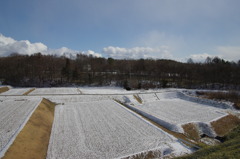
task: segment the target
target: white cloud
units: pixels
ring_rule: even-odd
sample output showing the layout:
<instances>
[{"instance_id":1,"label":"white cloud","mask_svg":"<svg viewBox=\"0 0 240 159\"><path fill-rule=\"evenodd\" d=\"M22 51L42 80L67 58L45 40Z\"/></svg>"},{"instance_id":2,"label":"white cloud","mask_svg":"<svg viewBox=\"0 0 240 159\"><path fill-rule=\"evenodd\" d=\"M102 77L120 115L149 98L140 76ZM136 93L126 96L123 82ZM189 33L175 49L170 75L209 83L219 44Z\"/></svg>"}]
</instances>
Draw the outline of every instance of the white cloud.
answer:
<instances>
[{"instance_id":1,"label":"white cloud","mask_svg":"<svg viewBox=\"0 0 240 159\"><path fill-rule=\"evenodd\" d=\"M60 56L64 56L72 59L76 57L77 54L81 53L80 51L72 50L68 48L64 47L63 47L59 49L49 49L46 51L42 53L44 54L55 55Z\"/></svg>"},{"instance_id":2,"label":"white cloud","mask_svg":"<svg viewBox=\"0 0 240 159\"><path fill-rule=\"evenodd\" d=\"M147 47L140 47L128 48L124 48L109 46L110 47L103 48L103 53L110 57L117 59L131 59L148 58L172 58L172 56L170 52L168 47L167 46L163 46L155 48Z\"/></svg>"},{"instance_id":3,"label":"white cloud","mask_svg":"<svg viewBox=\"0 0 240 159\"><path fill-rule=\"evenodd\" d=\"M45 45L42 43L31 43L30 41L26 40L17 41L10 37L5 37L4 35L0 34L0 56L8 56L13 53L26 54L30 55L36 53L40 52L43 54L47 55L51 55L64 56L70 58L75 58L76 56L76 54L82 53L87 55L91 55L95 57L101 57L101 54L95 52L91 50L84 52L79 51L70 49L66 47L64 47L57 49L50 49Z\"/></svg>"},{"instance_id":4,"label":"white cloud","mask_svg":"<svg viewBox=\"0 0 240 159\"><path fill-rule=\"evenodd\" d=\"M15 40L9 37L6 37L1 34L0 35L0 47L10 44L15 43L13 42L17 42Z\"/></svg>"},{"instance_id":5,"label":"white cloud","mask_svg":"<svg viewBox=\"0 0 240 159\"><path fill-rule=\"evenodd\" d=\"M0 56L7 56L13 53L27 54L29 55L34 53L47 51L47 46L41 43L31 43L27 40L25 40L17 41L9 37L6 37L1 34L0 35Z\"/></svg>"},{"instance_id":6,"label":"white cloud","mask_svg":"<svg viewBox=\"0 0 240 159\"><path fill-rule=\"evenodd\" d=\"M216 48L217 52L218 52L220 57L227 60L237 61L240 60L240 46L220 46Z\"/></svg>"},{"instance_id":7,"label":"white cloud","mask_svg":"<svg viewBox=\"0 0 240 159\"><path fill-rule=\"evenodd\" d=\"M89 50L85 52L82 52L87 55L90 55L96 57L101 57L103 56L99 53L97 53L91 50Z\"/></svg>"}]
</instances>

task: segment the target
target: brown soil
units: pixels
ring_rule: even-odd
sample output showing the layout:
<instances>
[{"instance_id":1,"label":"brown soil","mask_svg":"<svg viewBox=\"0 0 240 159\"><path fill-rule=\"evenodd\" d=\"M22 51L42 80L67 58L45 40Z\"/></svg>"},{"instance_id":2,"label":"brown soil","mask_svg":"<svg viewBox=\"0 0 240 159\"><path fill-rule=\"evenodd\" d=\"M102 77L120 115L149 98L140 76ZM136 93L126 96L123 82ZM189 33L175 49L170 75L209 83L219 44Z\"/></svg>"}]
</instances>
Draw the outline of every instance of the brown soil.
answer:
<instances>
[{"instance_id":1,"label":"brown soil","mask_svg":"<svg viewBox=\"0 0 240 159\"><path fill-rule=\"evenodd\" d=\"M34 88L31 89L23 94L23 95L27 95L36 89Z\"/></svg>"},{"instance_id":2,"label":"brown soil","mask_svg":"<svg viewBox=\"0 0 240 159\"><path fill-rule=\"evenodd\" d=\"M2 93L8 91L10 89L7 87L0 87L0 93Z\"/></svg>"},{"instance_id":3,"label":"brown soil","mask_svg":"<svg viewBox=\"0 0 240 159\"><path fill-rule=\"evenodd\" d=\"M211 124L213 128L217 135L222 137L232 130L233 129L239 125L240 125L240 119L237 117L233 115L230 114L216 121L211 122Z\"/></svg>"},{"instance_id":4,"label":"brown soil","mask_svg":"<svg viewBox=\"0 0 240 159\"><path fill-rule=\"evenodd\" d=\"M195 124L191 123L187 123L189 124L182 125L182 129L183 128L186 135L190 138L196 141L200 140L201 139L198 129Z\"/></svg>"},{"instance_id":5,"label":"brown soil","mask_svg":"<svg viewBox=\"0 0 240 159\"><path fill-rule=\"evenodd\" d=\"M13 143L5 154L5 156L1 159L17 159L15 158L24 159L41 159L46 158L49 141L54 117L54 112L55 104L51 102L44 98L38 107L32 115L29 120L21 131L18 135Z\"/></svg>"}]
</instances>

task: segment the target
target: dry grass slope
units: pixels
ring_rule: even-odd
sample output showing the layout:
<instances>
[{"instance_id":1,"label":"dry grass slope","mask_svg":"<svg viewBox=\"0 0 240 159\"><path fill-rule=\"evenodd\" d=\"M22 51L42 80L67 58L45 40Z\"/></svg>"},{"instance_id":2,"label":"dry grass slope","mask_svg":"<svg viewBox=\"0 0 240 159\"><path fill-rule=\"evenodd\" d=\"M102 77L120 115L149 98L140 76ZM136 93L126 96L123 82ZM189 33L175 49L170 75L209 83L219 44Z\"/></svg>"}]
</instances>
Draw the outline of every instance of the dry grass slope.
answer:
<instances>
[{"instance_id":1,"label":"dry grass slope","mask_svg":"<svg viewBox=\"0 0 240 159\"><path fill-rule=\"evenodd\" d=\"M232 130L233 129L240 125L240 119L237 117L233 115L230 114L216 121L213 121L211 124L214 130L217 134L217 135L222 137Z\"/></svg>"},{"instance_id":2,"label":"dry grass slope","mask_svg":"<svg viewBox=\"0 0 240 159\"><path fill-rule=\"evenodd\" d=\"M23 129L22 130L18 135L13 143L5 154L6 155L2 158L5 159L13 159L15 158L28 159L32 158L37 159L41 159L46 158L48 147L54 116L54 112L55 104L51 102L44 98L30 118Z\"/></svg>"},{"instance_id":3,"label":"dry grass slope","mask_svg":"<svg viewBox=\"0 0 240 159\"><path fill-rule=\"evenodd\" d=\"M8 91L10 89L7 87L0 87L0 93L2 93Z\"/></svg>"},{"instance_id":4,"label":"dry grass slope","mask_svg":"<svg viewBox=\"0 0 240 159\"><path fill-rule=\"evenodd\" d=\"M141 104L143 103L141 98L137 95L133 95L136 100Z\"/></svg>"},{"instance_id":5,"label":"dry grass slope","mask_svg":"<svg viewBox=\"0 0 240 159\"><path fill-rule=\"evenodd\" d=\"M182 128L183 128L186 135L191 139L195 140L196 141L200 140L201 137L200 136L198 129L195 124L191 123L189 123L182 126Z\"/></svg>"},{"instance_id":6,"label":"dry grass slope","mask_svg":"<svg viewBox=\"0 0 240 159\"><path fill-rule=\"evenodd\" d=\"M23 95L27 95L36 89L34 88L31 89L23 94Z\"/></svg>"}]
</instances>

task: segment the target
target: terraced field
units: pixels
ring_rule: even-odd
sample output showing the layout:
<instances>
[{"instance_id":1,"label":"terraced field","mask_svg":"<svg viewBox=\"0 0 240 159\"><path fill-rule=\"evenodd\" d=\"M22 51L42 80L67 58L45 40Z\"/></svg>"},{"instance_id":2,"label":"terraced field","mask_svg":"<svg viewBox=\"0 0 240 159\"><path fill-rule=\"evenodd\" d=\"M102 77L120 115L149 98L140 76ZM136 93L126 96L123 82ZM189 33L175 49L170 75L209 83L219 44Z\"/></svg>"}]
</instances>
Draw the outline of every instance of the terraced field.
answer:
<instances>
[{"instance_id":1,"label":"terraced field","mask_svg":"<svg viewBox=\"0 0 240 159\"><path fill-rule=\"evenodd\" d=\"M163 90L153 90L124 91L119 88L89 88L85 87L73 88L64 88L21 88L6 90L0 94L0 157L4 156L4 154L23 128L34 111L42 100L49 101L50 105L56 105L52 132L49 131L50 138L48 149L46 148L47 159L66 158L138 158L171 157L193 152L181 137L173 135L176 132L186 134L186 129L189 129L191 134L193 129L200 139L202 134L212 137L217 137L216 132L223 135L227 130L223 132L218 123L228 125L228 130L234 128L240 121L234 114L240 113L232 108L231 104L221 103L210 100L200 99L184 95L184 90L169 89ZM44 108L46 112L52 113L47 116L53 118L53 113L48 110L50 107L38 107L39 113ZM40 119L37 112L30 122L34 123L36 118ZM23 130L21 136L27 137ZM159 127L153 124L161 125ZM35 139L34 135L30 137ZM231 122L233 118L235 122Z\"/></svg>"},{"instance_id":2,"label":"terraced field","mask_svg":"<svg viewBox=\"0 0 240 159\"><path fill-rule=\"evenodd\" d=\"M106 101L90 102L57 106L56 108L54 125L48 152L48 159L65 158L107 158L116 158L138 154L147 155L147 152L152 150L159 152L155 157L160 157L164 155L168 155L176 153L181 149L181 153L183 154L190 151L179 143L177 139L147 122L135 114L131 113L125 108L118 104L107 99Z\"/></svg>"}]
</instances>

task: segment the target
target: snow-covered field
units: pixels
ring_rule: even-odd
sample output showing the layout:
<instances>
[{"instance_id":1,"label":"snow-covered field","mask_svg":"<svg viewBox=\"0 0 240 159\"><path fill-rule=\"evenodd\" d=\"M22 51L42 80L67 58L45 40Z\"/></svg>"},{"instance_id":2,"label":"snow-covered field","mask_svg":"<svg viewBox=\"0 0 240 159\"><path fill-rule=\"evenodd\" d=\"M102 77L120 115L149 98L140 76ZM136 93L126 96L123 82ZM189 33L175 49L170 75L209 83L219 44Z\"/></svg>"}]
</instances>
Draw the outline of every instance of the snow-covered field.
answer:
<instances>
[{"instance_id":1,"label":"snow-covered field","mask_svg":"<svg viewBox=\"0 0 240 159\"><path fill-rule=\"evenodd\" d=\"M152 93L148 94L139 94L139 96L145 104L145 102L150 102L158 100L158 97L156 93Z\"/></svg>"},{"instance_id":2,"label":"snow-covered field","mask_svg":"<svg viewBox=\"0 0 240 159\"><path fill-rule=\"evenodd\" d=\"M107 100L102 100L104 101L75 103L67 105L60 105L56 107L55 116L48 152L47 159L66 158L71 159L83 158L87 158L91 159L96 158L117 158L151 150L157 150L161 152L165 155L182 152L183 153L189 152L189 150L183 146L173 137L145 121L125 108L113 101Z\"/></svg>"},{"instance_id":3,"label":"snow-covered field","mask_svg":"<svg viewBox=\"0 0 240 159\"><path fill-rule=\"evenodd\" d=\"M119 99L127 104L129 104L131 108L140 112L146 116L154 119L155 117L159 123L169 129L178 132L183 133L183 130L181 126L187 123L205 123L205 127L212 121L228 115L227 111L230 111L225 109L219 108L212 106L186 100L179 98L177 92L171 91L173 92L166 92L147 94L139 94L144 104L138 104L132 99L126 100L128 99ZM125 98L128 98L126 95Z\"/></svg>"},{"instance_id":4,"label":"snow-covered field","mask_svg":"<svg viewBox=\"0 0 240 159\"><path fill-rule=\"evenodd\" d=\"M32 92L28 95L44 95L48 94L46 95L62 94L81 94L81 91L80 93L79 89L72 87L58 87L60 88L56 87L58 88L37 88Z\"/></svg>"},{"instance_id":5,"label":"snow-covered field","mask_svg":"<svg viewBox=\"0 0 240 159\"><path fill-rule=\"evenodd\" d=\"M35 108L37 107L41 100L41 98L36 98L30 97L32 98L26 97L28 98L22 97L0 97L0 158L4 154L8 147L12 143L19 132L25 124Z\"/></svg>"},{"instance_id":6,"label":"snow-covered field","mask_svg":"<svg viewBox=\"0 0 240 159\"><path fill-rule=\"evenodd\" d=\"M214 120L227 115L227 113L217 108L211 107L207 107L203 105L196 103L185 101L180 99L176 99L174 100L168 100L151 102L144 104L140 109L147 113L152 115L162 120L174 125L179 126L180 126L187 123L195 122L210 123L210 121Z\"/></svg>"},{"instance_id":7,"label":"snow-covered field","mask_svg":"<svg viewBox=\"0 0 240 159\"><path fill-rule=\"evenodd\" d=\"M15 88L11 89L5 92L1 93L1 95L22 95L30 90L32 88Z\"/></svg>"}]
</instances>

